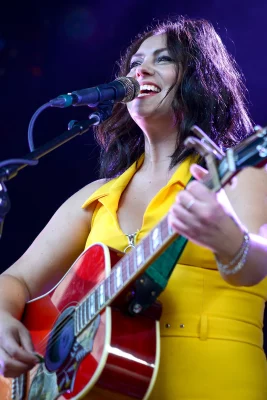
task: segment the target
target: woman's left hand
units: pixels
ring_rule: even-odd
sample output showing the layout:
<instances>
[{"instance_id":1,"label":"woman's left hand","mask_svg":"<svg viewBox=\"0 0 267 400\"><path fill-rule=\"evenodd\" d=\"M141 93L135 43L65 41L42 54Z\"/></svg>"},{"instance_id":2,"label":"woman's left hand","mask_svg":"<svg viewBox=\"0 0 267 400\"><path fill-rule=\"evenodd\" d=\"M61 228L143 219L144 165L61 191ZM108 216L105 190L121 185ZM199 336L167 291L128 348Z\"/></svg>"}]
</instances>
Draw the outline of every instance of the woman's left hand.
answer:
<instances>
[{"instance_id":1,"label":"woman's left hand","mask_svg":"<svg viewBox=\"0 0 267 400\"><path fill-rule=\"evenodd\" d=\"M216 253L224 255L231 258L238 250L242 244L243 236L242 227L234 220L228 205L226 206L219 202L217 194L208 189L201 181L208 172L198 165L193 164L190 171L196 180L189 183L186 189L179 193L174 204L170 210L169 215L169 223L176 232L186 237L190 240L211 250Z\"/></svg>"}]
</instances>

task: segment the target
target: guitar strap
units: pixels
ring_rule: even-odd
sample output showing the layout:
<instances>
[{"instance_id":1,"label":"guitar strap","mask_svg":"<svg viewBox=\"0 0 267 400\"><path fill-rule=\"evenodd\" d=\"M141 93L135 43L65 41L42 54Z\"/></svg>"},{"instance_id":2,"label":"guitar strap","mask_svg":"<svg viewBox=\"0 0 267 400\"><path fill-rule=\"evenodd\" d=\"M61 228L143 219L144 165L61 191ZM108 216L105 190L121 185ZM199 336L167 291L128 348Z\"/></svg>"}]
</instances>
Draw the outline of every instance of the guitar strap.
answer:
<instances>
[{"instance_id":1,"label":"guitar strap","mask_svg":"<svg viewBox=\"0 0 267 400\"><path fill-rule=\"evenodd\" d=\"M137 314L146 309L155 302L157 298L165 288L172 273L188 241L188 239L180 235L150 266L135 282L135 295L128 308L129 312L133 315ZM193 176L189 181L193 180Z\"/></svg>"}]
</instances>

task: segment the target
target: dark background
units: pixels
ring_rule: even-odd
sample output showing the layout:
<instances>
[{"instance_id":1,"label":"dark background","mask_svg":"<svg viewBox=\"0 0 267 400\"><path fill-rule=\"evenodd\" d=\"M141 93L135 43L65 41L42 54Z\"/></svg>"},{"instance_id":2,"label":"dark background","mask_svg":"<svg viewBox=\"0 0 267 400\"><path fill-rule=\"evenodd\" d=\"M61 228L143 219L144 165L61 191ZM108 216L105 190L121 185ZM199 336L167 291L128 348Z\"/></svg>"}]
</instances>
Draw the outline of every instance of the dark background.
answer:
<instances>
[{"instance_id":1,"label":"dark background","mask_svg":"<svg viewBox=\"0 0 267 400\"><path fill-rule=\"evenodd\" d=\"M94 86L113 80L116 69L116 62L133 37L151 23L156 20L181 14L193 17L202 17L211 21L222 38L228 49L235 57L246 79L250 112L254 122L263 126L267 123L266 97L267 83L266 71L267 57L267 31L266 26L267 4L266 0L245 1L239 0L208 0L201 2L190 0L183 2L168 0L161 1L141 0L54 1L22 2L17 5L10 1L0 5L0 161L16 157L22 157L28 153L27 132L29 121L38 107L60 94L83 88ZM91 132L78 137L41 159L38 166L25 168L13 179L7 182L8 191L11 202L11 210L6 217L0 247L0 271L3 271L23 253L59 206L72 194L88 183L97 178L97 162L98 150ZM63 109L49 109L43 112L37 120L34 131L35 144L39 146L66 130L68 122L73 119L86 119L89 113L87 107L73 108Z\"/></svg>"}]
</instances>

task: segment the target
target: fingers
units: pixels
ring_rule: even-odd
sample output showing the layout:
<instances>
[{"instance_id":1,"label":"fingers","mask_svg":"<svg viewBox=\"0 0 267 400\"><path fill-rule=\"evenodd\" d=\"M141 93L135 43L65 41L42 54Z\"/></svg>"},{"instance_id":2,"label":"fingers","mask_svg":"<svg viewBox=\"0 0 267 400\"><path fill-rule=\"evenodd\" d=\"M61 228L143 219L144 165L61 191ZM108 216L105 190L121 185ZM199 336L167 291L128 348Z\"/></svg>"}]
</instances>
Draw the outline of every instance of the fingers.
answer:
<instances>
[{"instance_id":1,"label":"fingers","mask_svg":"<svg viewBox=\"0 0 267 400\"><path fill-rule=\"evenodd\" d=\"M25 363L22 362L10 357L10 356L4 349L0 348L0 374L8 378L13 378L18 376L24 373L34 366L35 364L29 366L29 364Z\"/></svg>"},{"instance_id":2,"label":"fingers","mask_svg":"<svg viewBox=\"0 0 267 400\"><path fill-rule=\"evenodd\" d=\"M19 335L19 340L22 347L23 348L28 352L30 353L34 353L34 349L31 338L28 331L22 326L18 333Z\"/></svg>"},{"instance_id":3,"label":"fingers","mask_svg":"<svg viewBox=\"0 0 267 400\"><path fill-rule=\"evenodd\" d=\"M206 202L210 200L214 200L217 201L216 193L213 192L207 187L202 183L197 181L192 181L187 185L186 190L187 191L192 194L195 198L203 202Z\"/></svg>"},{"instance_id":4,"label":"fingers","mask_svg":"<svg viewBox=\"0 0 267 400\"><path fill-rule=\"evenodd\" d=\"M174 204L174 208L177 208L178 205L182 206L184 210L189 211L193 208L193 205L195 208L201 206L201 201L196 198L192 193L187 190L184 190L180 192L176 199L176 201Z\"/></svg>"},{"instance_id":5,"label":"fingers","mask_svg":"<svg viewBox=\"0 0 267 400\"><path fill-rule=\"evenodd\" d=\"M208 176L209 172L207 170L200 166L196 164L192 164L190 168L190 171L193 176L196 180L201 181L205 179Z\"/></svg>"},{"instance_id":6,"label":"fingers","mask_svg":"<svg viewBox=\"0 0 267 400\"><path fill-rule=\"evenodd\" d=\"M181 206L181 210L174 209L172 208L169 213L168 216L168 222L169 224L173 229L175 231L181 235L191 238L192 233L198 234L200 233L200 229L197 225L196 227L196 222L192 221L192 223L188 223L188 220L185 215L184 212ZM179 217L177 219L177 215L178 213Z\"/></svg>"},{"instance_id":7,"label":"fingers","mask_svg":"<svg viewBox=\"0 0 267 400\"><path fill-rule=\"evenodd\" d=\"M209 216L219 212L220 206L217 200L216 194L213 193L202 184L196 181L189 183L186 189L180 192L176 198L176 202L174 204L174 208L180 204L186 211L190 212L191 216L193 213L195 217L209 218ZM185 217L189 217L188 212Z\"/></svg>"},{"instance_id":8,"label":"fingers","mask_svg":"<svg viewBox=\"0 0 267 400\"><path fill-rule=\"evenodd\" d=\"M185 190L179 192L173 205L170 210L168 217L168 221L173 230L182 235L196 244L207 248L214 252L221 253L231 250L234 239L239 232L236 224L231 217L231 213L226 208L224 204L218 201L217 194L206 187L204 183L194 180L188 184ZM197 179L202 178L207 175L207 171L196 165L194 165L192 172ZM267 234L267 227L262 227L261 232L263 236Z\"/></svg>"},{"instance_id":9,"label":"fingers","mask_svg":"<svg viewBox=\"0 0 267 400\"><path fill-rule=\"evenodd\" d=\"M174 230L183 235L189 236L193 231L196 233L201 233L201 225L198 218L195 217L195 211L199 212L200 202L194 198L188 193L184 193L184 196L178 197L178 200L173 205L170 210L168 217L168 221L170 225L174 228Z\"/></svg>"},{"instance_id":10,"label":"fingers","mask_svg":"<svg viewBox=\"0 0 267 400\"><path fill-rule=\"evenodd\" d=\"M29 367L33 367L35 363L36 365L37 359L33 353L26 350L18 344L18 341L16 337L11 336L11 337L7 338L9 339L3 343L4 347L4 349L10 356L11 357L25 364L29 365Z\"/></svg>"},{"instance_id":11,"label":"fingers","mask_svg":"<svg viewBox=\"0 0 267 400\"><path fill-rule=\"evenodd\" d=\"M193 181L188 184L186 189L180 192L177 197L175 202L171 208L168 219L169 223L176 232L188 238L189 239L199 243L200 238L210 241L210 236L213 236L218 231L221 222L225 216L225 213L221 205L217 200L216 194L210 191L204 184L197 181Z\"/></svg>"},{"instance_id":12,"label":"fingers","mask_svg":"<svg viewBox=\"0 0 267 400\"><path fill-rule=\"evenodd\" d=\"M30 335L24 326L17 320L11 328L5 332L1 338L0 353L0 374L6 377L16 377L34 367L38 362L37 358L33 352L33 346L31 340Z\"/></svg>"}]
</instances>

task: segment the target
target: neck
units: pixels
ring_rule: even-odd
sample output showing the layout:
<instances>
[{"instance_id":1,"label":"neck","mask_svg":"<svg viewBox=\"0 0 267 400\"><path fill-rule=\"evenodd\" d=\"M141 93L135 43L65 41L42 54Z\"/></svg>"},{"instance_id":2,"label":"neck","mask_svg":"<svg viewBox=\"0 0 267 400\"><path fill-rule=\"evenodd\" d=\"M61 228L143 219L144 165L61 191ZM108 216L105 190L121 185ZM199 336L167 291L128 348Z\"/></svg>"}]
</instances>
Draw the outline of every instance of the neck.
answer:
<instances>
[{"instance_id":1,"label":"neck","mask_svg":"<svg viewBox=\"0 0 267 400\"><path fill-rule=\"evenodd\" d=\"M167 133L163 131L154 130L153 132L145 133L145 157L143 165L143 168L148 169L152 174L153 172L157 173L160 171L168 171L171 160L170 156L172 155L175 149L177 138L177 132L175 128L172 132Z\"/></svg>"}]
</instances>

